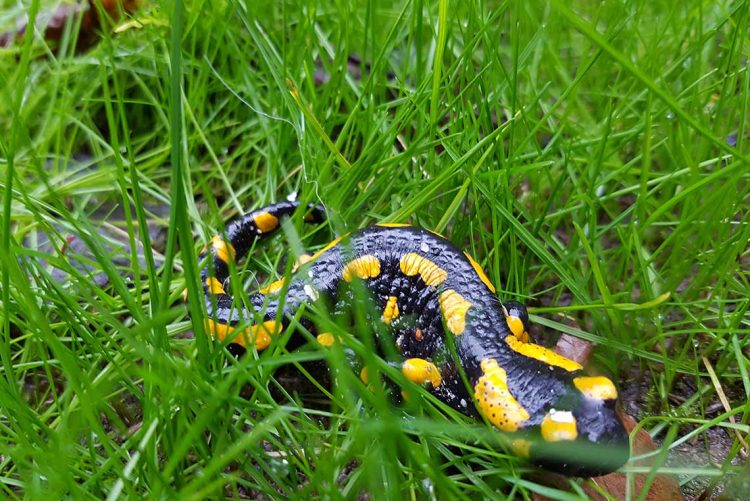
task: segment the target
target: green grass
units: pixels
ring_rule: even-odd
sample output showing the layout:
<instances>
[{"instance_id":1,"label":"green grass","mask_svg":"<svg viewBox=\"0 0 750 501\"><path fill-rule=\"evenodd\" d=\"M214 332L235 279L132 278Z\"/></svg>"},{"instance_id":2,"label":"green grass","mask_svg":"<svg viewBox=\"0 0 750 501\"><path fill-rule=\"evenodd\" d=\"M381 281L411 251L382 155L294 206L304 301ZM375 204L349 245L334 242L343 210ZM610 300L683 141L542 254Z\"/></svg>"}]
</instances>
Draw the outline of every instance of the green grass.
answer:
<instances>
[{"instance_id":1,"label":"green grass","mask_svg":"<svg viewBox=\"0 0 750 501\"><path fill-rule=\"evenodd\" d=\"M662 445L654 471L678 473L681 483L703 485L747 478L739 436L749 431L750 177L748 39L749 3L744 1L476 2L247 2L149 3L88 52L75 54L72 25L54 55L37 37L0 53L1 312L0 317L0 497L217 497L232 495L422 498L545 494L558 499L572 496L522 477L529 467L505 452L493 431L451 412L415 388L407 410L392 405L381 384L367 390L347 368L341 351L285 350L286 336L263 354L234 359L204 336L197 279L197 251L229 218L298 192L301 200L325 204L331 215L330 228L309 228L294 221L285 234L257 250L243 273L249 290L282 274L302 245L314 249L335 233L381 221L412 222L441 232L477 256L504 298L527 302L548 344L565 326L560 311L578 320L574 335L596 342L595 365L628 390L636 372L645 374L635 417ZM280 366L325 359L338 370L334 387L314 397L297 394L276 371ZM679 459L678 448L707 438L722 433L729 445L714 464ZM34 0L23 7L8 1L0 20L3 29L49 5ZM368 364L398 379L398 374L367 350L367 335L360 347ZM352 52L372 64L358 79L346 66ZM328 82L316 86L315 69L327 71ZM179 297L185 286L192 292L186 305ZM299 377L321 385L319 373ZM719 404L719 390L727 396L728 412Z\"/></svg>"}]
</instances>

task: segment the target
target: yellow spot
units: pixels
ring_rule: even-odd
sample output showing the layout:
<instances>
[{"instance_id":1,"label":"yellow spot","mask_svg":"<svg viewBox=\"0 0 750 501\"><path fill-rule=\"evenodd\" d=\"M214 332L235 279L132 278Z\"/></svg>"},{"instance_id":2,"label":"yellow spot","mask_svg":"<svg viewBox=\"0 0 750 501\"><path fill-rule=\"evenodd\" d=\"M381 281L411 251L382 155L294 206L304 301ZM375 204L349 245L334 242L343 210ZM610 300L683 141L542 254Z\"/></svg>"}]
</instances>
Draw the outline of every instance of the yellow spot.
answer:
<instances>
[{"instance_id":1,"label":"yellow spot","mask_svg":"<svg viewBox=\"0 0 750 501\"><path fill-rule=\"evenodd\" d=\"M248 344L252 343L258 351L262 351L270 345L271 341L271 335L282 332L283 326L278 323L278 332L276 332L277 324L275 320L269 320L259 324L253 325L246 329L242 329L239 333L235 334L236 329L232 326L207 319L207 330L220 341L227 339L231 339L230 343L235 343L247 348Z\"/></svg>"},{"instance_id":2,"label":"yellow spot","mask_svg":"<svg viewBox=\"0 0 750 501\"><path fill-rule=\"evenodd\" d=\"M415 253L406 253L400 260L400 268L403 273L408 276L412 276L419 274L426 284L432 286L437 286L443 283L447 277L447 272L439 267L431 261Z\"/></svg>"},{"instance_id":3,"label":"yellow spot","mask_svg":"<svg viewBox=\"0 0 750 501\"><path fill-rule=\"evenodd\" d=\"M532 443L528 440L521 438L517 438L512 441L510 445L511 449L513 453L521 457L526 458L530 458L530 450Z\"/></svg>"},{"instance_id":4,"label":"yellow spot","mask_svg":"<svg viewBox=\"0 0 750 501\"><path fill-rule=\"evenodd\" d=\"M531 343L527 343L523 342L514 336L510 335L504 339L510 348L520 354L563 369L570 372L583 369L581 365L574 361L555 353L547 348Z\"/></svg>"},{"instance_id":5,"label":"yellow spot","mask_svg":"<svg viewBox=\"0 0 750 501\"><path fill-rule=\"evenodd\" d=\"M285 283L285 277L275 281L265 287L260 289L259 292L263 294L272 294L277 292L282 289Z\"/></svg>"},{"instance_id":6,"label":"yellow spot","mask_svg":"<svg viewBox=\"0 0 750 501\"><path fill-rule=\"evenodd\" d=\"M330 242L324 247L319 250L313 254L307 262L310 262L315 260L319 257L324 253L332 248L340 242L344 238L349 234L337 238Z\"/></svg>"},{"instance_id":7,"label":"yellow spot","mask_svg":"<svg viewBox=\"0 0 750 501\"><path fill-rule=\"evenodd\" d=\"M211 243L214 252L219 259L225 263L227 263L235 258L235 250L232 245L227 243L218 235L217 235L212 238Z\"/></svg>"},{"instance_id":8,"label":"yellow spot","mask_svg":"<svg viewBox=\"0 0 750 501\"><path fill-rule=\"evenodd\" d=\"M478 262L476 262L468 252L463 252L469 261L475 271L481 280L493 294L497 291L486 275L481 267Z\"/></svg>"},{"instance_id":9,"label":"yellow spot","mask_svg":"<svg viewBox=\"0 0 750 501\"><path fill-rule=\"evenodd\" d=\"M573 379L574 384L578 390L582 392L586 398L606 400L613 400L617 398L617 391L611 380L603 376L582 376Z\"/></svg>"},{"instance_id":10,"label":"yellow spot","mask_svg":"<svg viewBox=\"0 0 750 501\"><path fill-rule=\"evenodd\" d=\"M256 226L262 233L266 233L274 230L278 227L279 221L277 217L273 215L268 212L261 212L253 217L254 222Z\"/></svg>"},{"instance_id":11,"label":"yellow spot","mask_svg":"<svg viewBox=\"0 0 750 501\"><path fill-rule=\"evenodd\" d=\"M465 317L467 312L473 305L454 290L450 289L441 293L439 297L439 302L443 316L450 331L455 335L461 335L465 328Z\"/></svg>"},{"instance_id":12,"label":"yellow spot","mask_svg":"<svg viewBox=\"0 0 750 501\"><path fill-rule=\"evenodd\" d=\"M393 228L408 227L412 226L410 224L402 223L380 223L376 225L380 227Z\"/></svg>"},{"instance_id":13,"label":"yellow spot","mask_svg":"<svg viewBox=\"0 0 750 501\"><path fill-rule=\"evenodd\" d=\"M377 277L380 273L380 262L377 257L370 255L366 255L355 259L348 263L344 268L342 272L343 279L349 282L355 277L361 278L361 279Z\"/></svg>"},{"instance_id":14,"label":"yellow spot","mask_svg":"<svg viewBox=\"0 0 750 501\"><path fill-rule=\"evenodd\" d=\"M558 411L551 409L549 413L543 419L541 425L541 430L542 438L548 442L569 441L577 439L577 428L575 418L570 411Z\"/></svg>"},{"instance_id":15,"label":"yellow spot","mask_svg":"<svg viewBox=\"0 0 750 501\"><path fill-rule=\"evenodd\" d=\"M399 311L397 303L397 298L394 296L389 296L383 312L382 320L386 325L390 325L393 319L399 317Z\"/></svg>"},{"instance_id":16,"label":"yellow spot","mask_svg":"<svg viewBox=\"0 0 750 501\"><path fill-rule=\"evenodd\" d=\"M525 343L529 343L529 337L528 333L524 329L523 321L519 317L515 316L506 316L506 322L512 333L518 340Z\"/></svg>"},{"instance_id":17,"label":"yellow spot","mask_svg":"<svg viewBox=\"0 0 750 501\"><path fill-rule=\"evenodd\" d=\"M318 343L322 345L323 346L328 347L332 346L335 342L335 338L334 337L331 333L325 332L320 334L316 337Z\"/></svg>"},{"instance_id":18,"label":"yellow spot","mask_svg":"<svg viewBox=\"0 0 750 501\"><path fill-rule=\"evenodd\" d=\"M439 386L441 384L442 380L440 372L436 366L431 362L420 358L412 358L404 361L402 367L402 371L406 378L415 383L422 384L426 382L430 382L434 388Z\"/></svg>"},{"instance_id":19,"label":"yellow spot","mask_svg":"<svg viewBox=\"0 0 750 501\"><path fill-rule=\"evenodd\" d=\"M360 377L361 381L365 384L369 384L369 379L367 367L363 367L360 373Z\"/></svg>"},{"instance_id":20,"label":"yellow spot","mask_svg":"<svg viewBox=\"0 0 750 501\"><path fill-rule=\"evenodd\" d=\"M219 280L214 277L208 277L205 284L210 294L225 294L223 287L219 281Z\"/></svg>"},{"instance_id":21,"label":"yellow spot","mask_svg":"<svg viewBox=\"0 0 750 501\"><path fill-rule=\"evenodd\" d=\"M482 413L495 427L508 432L515 432L529 419L529 415L522 405L513 397L508 388L507 383L506 371L500 367L495 359L487 358L482 360L481 367L484 375L479 378L475 386L475 398Z\"/></svg>"}]
</instances>

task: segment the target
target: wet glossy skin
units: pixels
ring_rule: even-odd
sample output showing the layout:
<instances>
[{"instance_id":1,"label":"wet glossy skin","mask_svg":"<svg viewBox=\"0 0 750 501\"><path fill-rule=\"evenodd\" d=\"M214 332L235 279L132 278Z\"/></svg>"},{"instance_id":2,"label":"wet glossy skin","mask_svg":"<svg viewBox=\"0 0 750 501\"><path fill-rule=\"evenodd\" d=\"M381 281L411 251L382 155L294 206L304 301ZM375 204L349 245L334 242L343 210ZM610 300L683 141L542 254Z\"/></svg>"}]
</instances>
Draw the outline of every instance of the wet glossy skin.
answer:
<instances>
[{"instance_id":1,"label":"wet glossy skin","mask_svg":"<svg viewBox=\"0 0 750 501\"><path fill-rule=\"evenodd\" d=\"M217 239L214 244L214 278L202 270L210 328L215 337L265 349L301 304L321 300L333 306L334 314L345 312L358 297L353 290L354 281L364 284L375 305L371 321L385 323L404 362L402 370L408 379L426 385L438 398L467 415L481 417L511 435L514 451L547 468L571 475L589 476L615 470L628 459L627 435L615 413L616 390L608 378L587 376L578 364L527 341L528 314L520 303L501 303L479 265L444 238L416 227L384 225L366 228L343 238L319 253L294 274L286 290L283 313L278 311L281 289L248 295L257 312L266 307L263 319L247 330L229 332L240 320L240 313L222 287L228 275L226 260L241 259L256 239L275 230L281 217L290 214L297 208L295 203L282 203L256 211L227 226L228 245ZM307 219L313 222L321 222L325 213L315 208ZM455 345L457 358L452 355L448 345L448 335ZM463 383L459 371L464 371L470 386ZM320 333L319 341L325 345L326 333ZM245 325L252 314L244 311ZM316 333L315 326L305 321L306 326Z\"/></svg>"}]
</instances>

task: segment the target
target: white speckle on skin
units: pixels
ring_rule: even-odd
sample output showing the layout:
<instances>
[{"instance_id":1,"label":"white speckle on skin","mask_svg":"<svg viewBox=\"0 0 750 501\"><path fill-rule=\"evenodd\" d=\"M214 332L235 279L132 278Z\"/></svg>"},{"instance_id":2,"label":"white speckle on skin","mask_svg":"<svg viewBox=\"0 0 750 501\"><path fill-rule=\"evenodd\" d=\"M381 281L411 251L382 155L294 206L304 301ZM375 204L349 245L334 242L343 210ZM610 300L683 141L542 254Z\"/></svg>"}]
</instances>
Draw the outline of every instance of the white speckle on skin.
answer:
<instances>
[{"instance_id":1,"label":"white speckle on skin","mask_svg":"<svg viewBox=\"0 0 750 501\"><path fill-rule=\"evenodd\" d=\"M425 253L429 253L430 252L430 248L428 244L425 242L421 242L420 246L420 250Z\"/></svg>"},{"instance_id":2,"label":"white speckle on skin","mask_svg":"<svg viewBox=\"0 0 750 501\"><path fill-rule=\"evenodd\" d=\"M307 296L314 301L315 301L319 298L319 294L317 290L314 289L311 285L307 284L302 288Z\"/></svg>"},{"instance_id":3,"label":"white speckle on skin","mask_svg":"<svg viewBox=\"0 0 750 501\"><path fill-rule=\"evenodd\" d=\"M462 398L460 401L460 405L464 408L468 407L467 406L467 402L466 400Z\"/></svg>"},{"instance_id":4,"label":"white speckle on skin","mask_svg":"<svg viewBox=\"0 0 750 501\"><path fill-rule=\"evenodd\" d=\"M307 273L307 274L309 278L313 278L314 275L313 274L312 270L308 270Z\"/></svg>"},{"instance_id":5,"label":"white speckle on skin","mask_svg":"<svg viewBox=\"0 0 750 501\"><path fill-rule=\"evenodd\" d=\"M575 419L571 411L557 411L554 409L550 409L549 415L551 420L557 423L575 423Z\"/></svg>"}]
</instances>

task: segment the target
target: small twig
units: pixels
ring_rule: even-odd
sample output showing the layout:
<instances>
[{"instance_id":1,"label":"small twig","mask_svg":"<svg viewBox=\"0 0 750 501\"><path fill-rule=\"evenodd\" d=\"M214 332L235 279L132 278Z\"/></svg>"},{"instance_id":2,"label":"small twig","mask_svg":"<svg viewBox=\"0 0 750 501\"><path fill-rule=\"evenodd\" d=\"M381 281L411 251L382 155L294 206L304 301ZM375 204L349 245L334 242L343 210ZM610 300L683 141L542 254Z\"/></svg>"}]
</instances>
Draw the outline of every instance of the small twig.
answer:
<instances>
[{"instance_id":1,"label":"small twig","mask_svg":"<svg viewBox=\"0 0 750 501\"><path fill-rule=\"evenodd\" d=\"M731 407L712 366L708 359L704 356L702 356L702 360L705 366L720 400L726 412L731 412ZM741 435L738 429L733 429L736 435L738 440L743 446L741 452L742 456L746 459L748 456L748 452L749 448L747 443ZM734 416L730 415L729 420L732 424L736 424Z\"/></svg>"}]
</instances>

